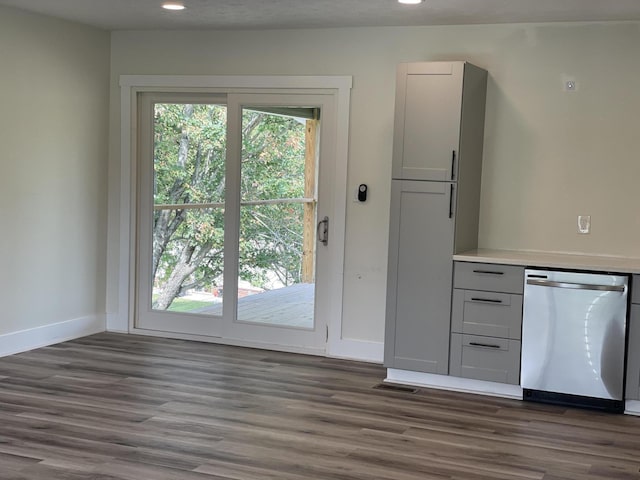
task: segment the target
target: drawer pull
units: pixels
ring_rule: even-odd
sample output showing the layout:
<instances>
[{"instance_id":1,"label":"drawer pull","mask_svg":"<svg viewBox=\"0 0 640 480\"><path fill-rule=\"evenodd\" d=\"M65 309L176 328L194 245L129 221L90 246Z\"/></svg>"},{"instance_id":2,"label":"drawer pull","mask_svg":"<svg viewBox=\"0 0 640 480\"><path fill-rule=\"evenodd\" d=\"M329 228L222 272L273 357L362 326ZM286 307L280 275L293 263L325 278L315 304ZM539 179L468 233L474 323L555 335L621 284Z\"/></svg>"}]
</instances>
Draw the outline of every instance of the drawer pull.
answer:
<instances>
[{"instance_id":1,"label":"drawer pull","mask_svg":"<svg viewBox=\"0 0 640 480\"><path fill-rule=\"evenodd\" d=\"M499 304L503 303L503 301L498 299L488 299L472 297L471 300L472 301L477 302L481 302L490 303Z\"/></svg>"},{"instance_id":2,"label":"drawer pull","mask_svg":"<svg viewBox=\"0 0 640 480\"><path fill-rule=\"evenodd\" d=\"M478 270L473 270L473 273L483 274L496 275L504 275L504 272L496 271Z\"/></svg>"},{"instance_id":3,"label":"drawer pull","mask_svg":"<svg viewBox=\"0 0 640 480\"><path fill-rule=\"evenodd\" d=\"M496 349L500 349L501 348L499 345L489 344L480 343L474 342L470 342L469 345L472 346L479 347Z\"/></svg>"}]
</instances>

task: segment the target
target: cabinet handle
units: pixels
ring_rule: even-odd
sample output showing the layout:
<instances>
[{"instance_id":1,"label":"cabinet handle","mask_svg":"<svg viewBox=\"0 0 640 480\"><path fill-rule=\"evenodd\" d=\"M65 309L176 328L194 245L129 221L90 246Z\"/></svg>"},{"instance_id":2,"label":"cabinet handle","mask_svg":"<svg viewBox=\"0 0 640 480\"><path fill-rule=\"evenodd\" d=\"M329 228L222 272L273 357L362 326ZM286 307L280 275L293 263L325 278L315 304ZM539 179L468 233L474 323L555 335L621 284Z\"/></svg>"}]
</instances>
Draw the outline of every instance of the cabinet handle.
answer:
<instances>
[{"instance_id":1,"label":"cabinet handle","mask_svg":"<svg viewBox=\"0 0 640 480\"><path fill-rule=\"evenodd\" d=\"M456 188L452 185L451 184L450 194L449 213L449 218L451 219L453 216L453 204L454 188Z\"/></svg>"},{"instance_id":2,"label":"cabinet handle","mask_svg":"<svg viewBox=\"0 0 640 480\"><path fill-rule=\"evenodd\" d=\"M479 347L496 349L500 349L501 348L499 345L489 344L480 343L474 342L470 342L469 345L472 346Z\"/></svg>"},{"instance_id":3,"label":"cabinet handle","mask_svg":"<svg viewBox=\"0 0 640 480\"><path fill-rule=\"evenodd\" d=\"M473 297L472 296L471 301L480 302L492 303L499 304L503 303L503 301L498 299L491 299L477 298Z\"/></svg>"},{"instance_id":4,"label":"cabinet handle","mask_svg":"<svg viewBox=\"0 0 640 480\"><path fill-rule=\"evenodd\" d=\"M456 152L454 149L452 152L451 175L451 180L454 180L455 178L455 168Z\"/></svg>"},{"instance_id":5,"label":"cabinet handle","mask_svg":"<svg viewBox=\"0 0 640 480\"><path fill-rule=\"evenodd\" d=\"M473 270L473 273L483 274L496 275L504 275L504 272L495 271L479 270Z\"/></svg>"}]
</instances>

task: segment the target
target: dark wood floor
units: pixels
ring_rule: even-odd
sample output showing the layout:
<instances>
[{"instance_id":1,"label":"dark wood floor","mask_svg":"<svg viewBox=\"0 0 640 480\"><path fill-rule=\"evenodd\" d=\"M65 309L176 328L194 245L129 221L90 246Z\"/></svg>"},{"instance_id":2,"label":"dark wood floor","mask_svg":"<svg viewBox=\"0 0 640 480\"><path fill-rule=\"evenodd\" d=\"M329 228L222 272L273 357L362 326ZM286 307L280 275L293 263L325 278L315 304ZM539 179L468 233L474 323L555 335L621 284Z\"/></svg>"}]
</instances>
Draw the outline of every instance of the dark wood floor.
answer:
<instances>
[{"instance_id":1,"label":"dark wood floor","mask_svg":"<svg viewBox=\"0 0 640 480\"><path fill-rule=\"evenodd\" d=\"M383 379L383 368L375 365L174 340L110 334L98 335L0 359L0 479L140 480L217 479L258 480L342 479L346 480L489 479L640 479L640 418L606 414L424 389L414 394L372 388Z\"/></svg>"}]
</instances>

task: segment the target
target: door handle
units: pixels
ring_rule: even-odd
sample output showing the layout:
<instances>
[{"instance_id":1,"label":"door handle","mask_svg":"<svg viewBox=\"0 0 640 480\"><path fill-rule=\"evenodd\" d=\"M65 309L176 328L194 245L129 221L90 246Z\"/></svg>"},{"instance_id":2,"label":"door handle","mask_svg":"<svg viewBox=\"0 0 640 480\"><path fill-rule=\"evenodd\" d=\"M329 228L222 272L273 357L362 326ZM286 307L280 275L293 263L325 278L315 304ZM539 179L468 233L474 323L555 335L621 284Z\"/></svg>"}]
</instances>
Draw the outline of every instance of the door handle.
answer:
<instances>
[{"instance_id":1,"label":"door handle","mask_svg":"<svg viewBox=\"0 0 640 480\"><path fill-rule=\"evenodd\" d=\"M320 241L323 245L327 246L329 237L329 217L325 215L324 219L318 222L317 229L317 235L318 241Z\"/></svg>"}]
</instances>

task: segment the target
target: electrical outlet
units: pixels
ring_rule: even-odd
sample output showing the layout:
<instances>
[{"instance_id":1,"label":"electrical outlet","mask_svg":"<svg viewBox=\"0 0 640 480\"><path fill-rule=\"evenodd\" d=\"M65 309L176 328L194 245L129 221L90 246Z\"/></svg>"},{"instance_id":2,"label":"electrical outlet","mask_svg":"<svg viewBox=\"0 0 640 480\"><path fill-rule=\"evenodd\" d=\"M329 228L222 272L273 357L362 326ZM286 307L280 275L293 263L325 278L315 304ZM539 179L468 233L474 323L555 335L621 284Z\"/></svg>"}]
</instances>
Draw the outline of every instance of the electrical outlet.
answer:
<instances>
[{"instance_id":1,"label":"electrical outlet","mask_svg":"<svg viewBox=\"0 0 640 480\"><path fill-rule=\"evenodd\" d=\"M591 225L591 216L589 215L578 215L577 220L578 233L581 234L588 234L590 233Z\"/></svg>"}]
</instances>

